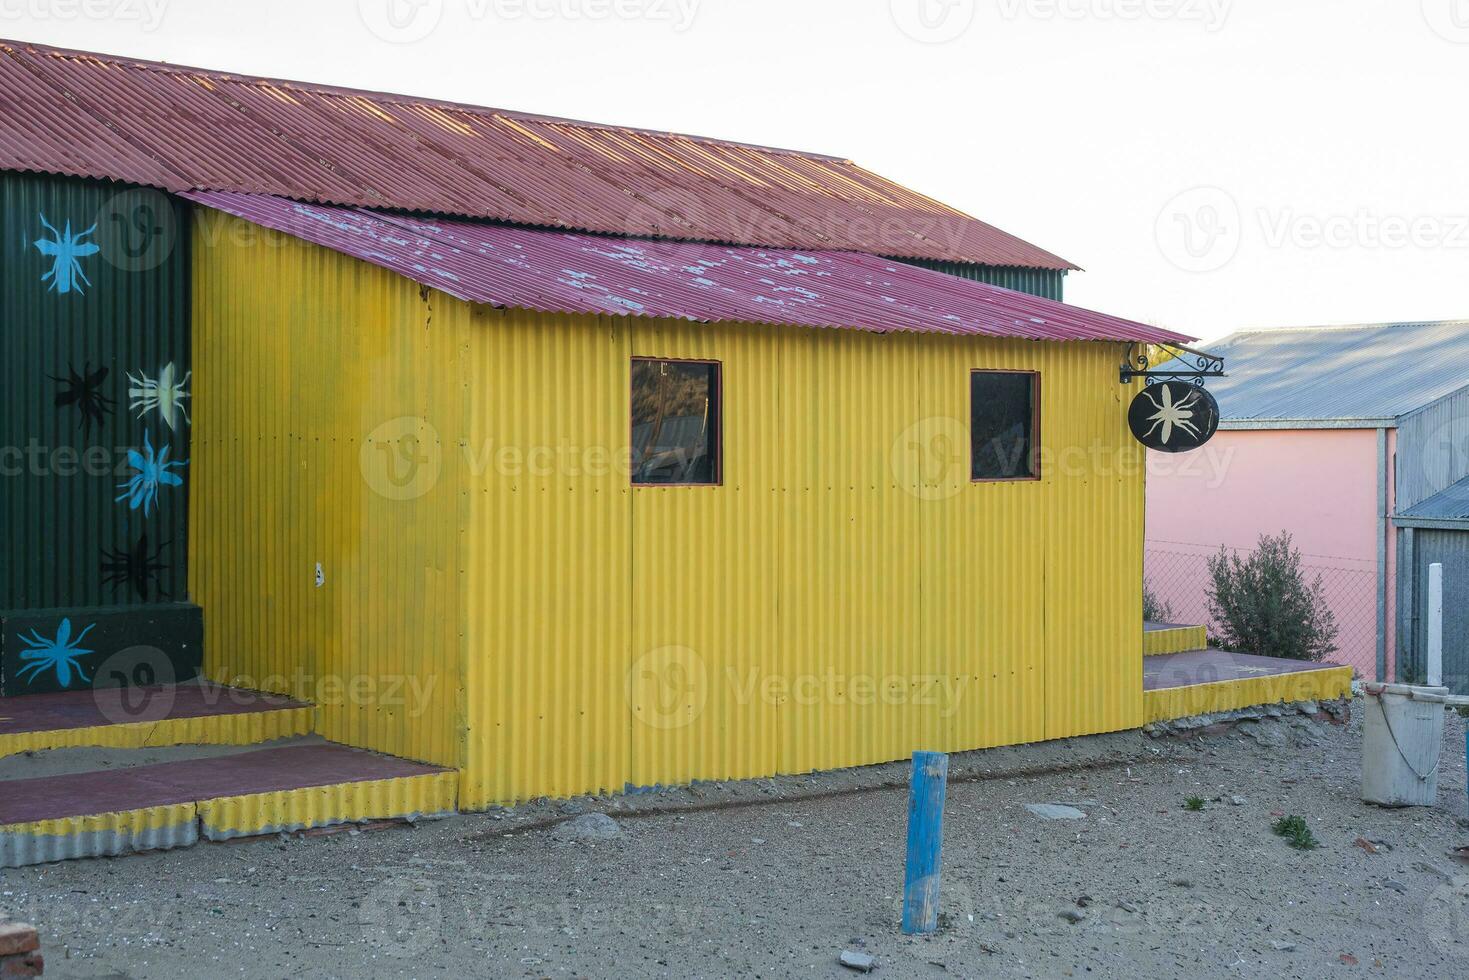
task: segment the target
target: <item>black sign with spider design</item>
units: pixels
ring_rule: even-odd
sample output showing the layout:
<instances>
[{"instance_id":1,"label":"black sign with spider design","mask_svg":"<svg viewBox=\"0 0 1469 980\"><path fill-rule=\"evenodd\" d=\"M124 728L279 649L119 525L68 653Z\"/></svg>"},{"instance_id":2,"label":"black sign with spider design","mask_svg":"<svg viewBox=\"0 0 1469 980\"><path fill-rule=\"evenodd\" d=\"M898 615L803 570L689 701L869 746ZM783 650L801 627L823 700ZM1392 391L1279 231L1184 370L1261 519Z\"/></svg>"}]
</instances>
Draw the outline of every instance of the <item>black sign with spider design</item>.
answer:
<instances>
[{"instance_id":1,"label":"black sign with spider design","mask_svg":"<svg viewBox=\"0 0 1469 980\"><path fill-rule=\"evenodd\" d=\"M1147 386L1133 400L1128 413L1129 426L1135 438L1146 447L1159 452L1180 453L1196 449L1208 442L1216 432L1219 424L1219 407L1212 394L1200 386L1179 381L1164 381Z\"/></svg>"}]
</instances>

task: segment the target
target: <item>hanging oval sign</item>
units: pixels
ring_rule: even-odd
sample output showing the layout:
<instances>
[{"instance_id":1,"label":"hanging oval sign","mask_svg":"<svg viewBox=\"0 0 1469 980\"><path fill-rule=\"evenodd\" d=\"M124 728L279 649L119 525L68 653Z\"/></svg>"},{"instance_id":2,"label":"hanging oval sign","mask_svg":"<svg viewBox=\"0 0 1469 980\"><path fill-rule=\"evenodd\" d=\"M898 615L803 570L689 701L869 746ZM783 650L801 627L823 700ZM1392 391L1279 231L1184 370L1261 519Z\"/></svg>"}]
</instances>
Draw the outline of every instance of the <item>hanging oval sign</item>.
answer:
<instances>
[{"instance_id":1,"label":"hanging oval sign","mask_svg":"<svg viewBox=\"0 0 1469 980\"><path fill-rule=\"evenodd\" d=\"M1149 449L1170 453L1188 452L1207 443L1217 431L1219 420L1218 404L1212 394L1200 386L1177 381L1165 381L1145 387L1134 399L1128 413L1129 426L1136 439Z\"/></svg>"}]
</instances>

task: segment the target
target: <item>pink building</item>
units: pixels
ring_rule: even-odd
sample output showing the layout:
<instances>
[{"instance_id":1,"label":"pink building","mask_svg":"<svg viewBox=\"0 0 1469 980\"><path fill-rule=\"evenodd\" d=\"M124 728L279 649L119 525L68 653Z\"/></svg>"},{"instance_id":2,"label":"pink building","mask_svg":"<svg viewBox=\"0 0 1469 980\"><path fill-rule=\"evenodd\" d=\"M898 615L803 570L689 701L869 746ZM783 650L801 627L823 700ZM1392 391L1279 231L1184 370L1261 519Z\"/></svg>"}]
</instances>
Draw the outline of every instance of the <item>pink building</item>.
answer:
<instances>
[{"instance_id":1,"label":"pink building","mask_svg":"<svg viewBox=\"0 0 1469 980\"><path fill-rule=\"evenodd\" d=\"M1453 528L1419 528L1398 513L1445 492L1469 474L1469 323L1453 322L1251 331L1235 334L1206 348L1224 357L1228 377L1208 383L1221 405L1221 430L1205 448L1183 456L1150 454L1147 499L1146 584L1175 621L1209 623L1206 559L1220 550L1251 551L1261 534L1291 533L1310 575L1319 574L1340 631L1334 660L1353 666L1363 678L1396 677L1400 636L1410 664L1421 642L1420 592L1412 535ZM1415 573L1398 582L1399 551ZM1469 543L1469 526L1455 536Z\"/></svg>"}]
</instances>

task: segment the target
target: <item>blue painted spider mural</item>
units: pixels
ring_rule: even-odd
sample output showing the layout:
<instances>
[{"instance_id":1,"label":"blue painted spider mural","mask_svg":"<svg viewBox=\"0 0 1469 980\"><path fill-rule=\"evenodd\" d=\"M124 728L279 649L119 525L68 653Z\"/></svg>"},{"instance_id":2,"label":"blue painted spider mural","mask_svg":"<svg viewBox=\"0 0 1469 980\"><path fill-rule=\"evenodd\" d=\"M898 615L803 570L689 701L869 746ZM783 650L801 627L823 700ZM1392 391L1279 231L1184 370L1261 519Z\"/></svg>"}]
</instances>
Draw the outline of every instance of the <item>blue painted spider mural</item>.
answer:
<instances>
[{"instance_id":1,"label":"blue painted spider mural","mask_svg":"<svg viewBox=\"0 0 1469 980\"><path fill-rule=\"evenodd\" d=\"M83 241L95 231L96 224L73 236L70 220L67 221L64 232L57 231L40 212L39 218L43 228L51 233L52 239L37 239L34 243L35 248L44 255L53 259L51 270L42 276L42 281L51 280L50 289L62 294L73 292L84 293L83 286L92 284L83 272L79 259L97 253L100 249L95 242Z\"/></svg>"},{"instance_id":2,"label":"blue painted spider mural","mask_svg":"<svg viewBox=\"0 0 1469 980\"><path fill-rule=\"evenodd\" d=\"M44 638L33 629L28 636L17 633L17 637L28 648L20 653L20 658L25 664L18 672L17 676L26 680L28 684L34 684L36 678L50 670L55 670L57 682L64 689L71 685L73 670L81 682L90 683L79 662L79 658L95 651L77 646L94 627L95 623L87 626L73 640L71 619L62 618L55 637L50 639Z\"/></svg>"},{"instance_id":3,"label":"blue painted spider mural","mask_svg":"<svg viewBox=\"0 0 1469 980\"><path fill-rule=\"evenodd\" d=\"M187 465L187 461L172 461L168 459L171 447L165 444L156 456L151 443L149 432L145 429L143 451L129 450L127 455L128 465L138 471L125 483L117 485L124 492L114 499L119 502L126 499L130 509L135 510L142 507L146 516L150 515L160 486L181 486L183 481L180 476L170 471L174 468Z\"/></svg>"}]
</instances>

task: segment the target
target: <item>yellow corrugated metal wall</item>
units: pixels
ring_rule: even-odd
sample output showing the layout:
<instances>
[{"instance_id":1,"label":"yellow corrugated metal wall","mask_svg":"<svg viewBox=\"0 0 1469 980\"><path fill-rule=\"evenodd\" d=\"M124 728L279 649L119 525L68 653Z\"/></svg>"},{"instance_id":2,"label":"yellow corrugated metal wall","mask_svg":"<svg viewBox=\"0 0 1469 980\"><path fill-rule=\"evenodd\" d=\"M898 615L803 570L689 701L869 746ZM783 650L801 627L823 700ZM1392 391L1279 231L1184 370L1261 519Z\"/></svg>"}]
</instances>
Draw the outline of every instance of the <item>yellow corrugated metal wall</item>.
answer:
<instances>
[{"instance_id":1,"label":"yellow corrugated metal wall","mask_svg":"<svg viewBox=\"0 0 1469 980\"><path fill-rule=\"evenodd\" d=\"M305 648L357 669L437 673L440 701L415 735L386 713L341 709L335 730L364 745L464 768L461 806L698 779L736 778L891 760L919 747L953 751L1141 725L1142 452L1126 430L1120 345L1043 343L541 314L473 307L324 250L292 242L271 249L220 247L200 264L196 434L205 468L196 471L194 563L216 677L252 664L288 665ZM716 487L630 488L626 468L630 357L710 358L722 362L724 485ZM977 367L1040 371L1045 477L1035 482L970 484L967 439L969 372ZM413 500L385 501L363 484L357 455L365 434L401 414L429 419L442 447L442 474L431 492ZM273 543L322 518L336 530L312 539L329 563L366 562L348 590L305 589L313 559L302 545ZM275 481L268 502L251 492L253 472ZM289 382L313 391L295 404Z\"/></svg>"},{"instance_id":2,"label":"yellow corrugated metal wall","mask_svg":"<svg viewBox=\"0 0 1469 980\"><path fill-rule=\"evenodd\" d=\"M462 529L460 471L450 466L427 495L408 501L384 497L364 475L363 441L381 422L402 416L450 420L468 413L458 360L465 350L442 326L426 322L430 305L401 277L201 208L195 232L193 434L190 511L191 595L205 611L205 672L214 679L290 694L319 703L318 732L335 740L445 765L462 766L464 644L459 566ZM316 586L316 564L321 563L324 583Z\"/></svg>"},{"instance_id":3,"label":"yellow corrugated metal wall","mask_svg":"<svg viewBox=\"0 0 1469 980\"><path fill-rule=\"evenodd\" d=\"M467 437L473 473L467 524L468 557L464 625L468 639L468 753L462 805L623 787L629 771L629 723L624 695L630 621L629 500L625 477L612 466L609 447L624 445L625 329L621 321L503 311L454 303L468 330L471 424Z\"/></svg>"}]
</instances>

